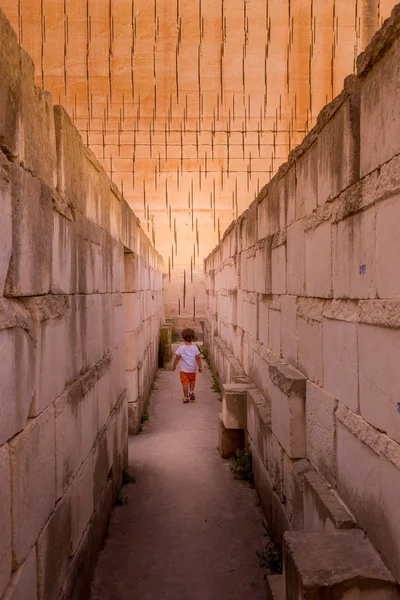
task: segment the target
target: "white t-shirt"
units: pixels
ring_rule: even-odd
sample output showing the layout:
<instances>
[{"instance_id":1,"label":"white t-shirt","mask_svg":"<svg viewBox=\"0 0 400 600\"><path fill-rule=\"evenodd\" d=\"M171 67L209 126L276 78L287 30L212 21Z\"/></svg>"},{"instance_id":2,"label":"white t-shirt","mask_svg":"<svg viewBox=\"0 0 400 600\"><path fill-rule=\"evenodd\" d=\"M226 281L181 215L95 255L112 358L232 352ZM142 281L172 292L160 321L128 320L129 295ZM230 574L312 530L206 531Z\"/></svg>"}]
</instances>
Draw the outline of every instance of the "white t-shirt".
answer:
<instances>
[{"instance_id":1,"label":"white t-shirt","mask_svg":"<svg viewBox=\"0 0 400 600\"><path fill-rule=\"evenodd\" d=\"M193 373L197 371L196 357L200 354L199 350L197 346L193 344L189 345L183 345L179 347L176 351L176 355L181 357L178 364L179 370L185 373Z\"/></svg>"}]
</instances>

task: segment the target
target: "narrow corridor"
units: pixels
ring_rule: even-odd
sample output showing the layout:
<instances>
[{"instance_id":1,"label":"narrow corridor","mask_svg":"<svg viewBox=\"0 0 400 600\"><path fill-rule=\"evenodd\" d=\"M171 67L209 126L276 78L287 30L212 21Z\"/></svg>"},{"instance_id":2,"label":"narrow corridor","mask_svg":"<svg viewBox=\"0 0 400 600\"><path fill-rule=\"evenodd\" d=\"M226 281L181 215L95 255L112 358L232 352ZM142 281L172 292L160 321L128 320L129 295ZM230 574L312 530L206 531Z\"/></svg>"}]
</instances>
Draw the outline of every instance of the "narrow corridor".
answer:
<instances>
[{"instance_id":1,"label":"narrow corridor","mask_svg":"<svg viewBox=\"0 0 400 600\"><path fill-rule=\"evenodd\" d=\"M110 526L108 538L98 564L92 591L92 600L241 600L245 598L257 600L265 597L263 573L259 566L256 551L263 546L262 516L255 491L242 482L234 480L226 462L220 458L217 449L217 415L220 409L217 395L211 391L212 381L209 370L197 376L197 402L183 405L178 373L160 370L150 401L150 419L140 436L129 439L129 470L136 478L136 484L124 487L123 491L128 500L127 504L115 508Z\"/></svg>"}]
</instances>

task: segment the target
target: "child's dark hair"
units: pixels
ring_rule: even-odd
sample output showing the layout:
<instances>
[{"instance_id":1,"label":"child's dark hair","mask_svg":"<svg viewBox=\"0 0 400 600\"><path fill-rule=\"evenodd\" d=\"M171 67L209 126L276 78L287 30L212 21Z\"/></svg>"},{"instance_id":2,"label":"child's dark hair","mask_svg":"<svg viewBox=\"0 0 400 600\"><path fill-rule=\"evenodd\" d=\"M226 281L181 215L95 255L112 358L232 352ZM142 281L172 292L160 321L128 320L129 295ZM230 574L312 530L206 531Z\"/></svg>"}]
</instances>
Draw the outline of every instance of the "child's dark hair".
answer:
<instances>
[{"instance_id":1,"label":"child's dark hair","mask_svg":"<svg viewBox=\"0 0 400 600\"><path fill-rule=\"evenodd\" d=\"M182 337L185 341L190 342L194 341L196 337L196 335L193 329L187 328L182 331Z\"/></svg>"}]
</instances>

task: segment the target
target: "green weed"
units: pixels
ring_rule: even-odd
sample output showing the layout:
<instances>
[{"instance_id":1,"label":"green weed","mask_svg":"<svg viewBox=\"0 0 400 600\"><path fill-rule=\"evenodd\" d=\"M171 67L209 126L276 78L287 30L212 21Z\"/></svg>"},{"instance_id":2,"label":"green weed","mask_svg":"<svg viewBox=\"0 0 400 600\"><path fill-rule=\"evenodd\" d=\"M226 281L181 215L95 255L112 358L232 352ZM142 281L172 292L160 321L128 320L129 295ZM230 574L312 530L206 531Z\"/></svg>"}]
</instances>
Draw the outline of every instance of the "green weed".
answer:
<instances>
[{"instance_id":1,"label":"green weed","mask_svg":"<svg viewBox=\"0 0 400 600\"><path fill-rule=\"evenodd\" d=\"M257 554L260 568L265 569L264 579L266 579L268 575L282 574L283 567L281 554L278 548L273 541L273 536L271 531L263 521L262 524L265 530L264 535L267 539L264 550L257 550Z\"/></svg>"},{"instance_id":2,"label":"green weed","mask_svg":"<svg viewBox=\"0 0 400 600\"><path fill-rule=\"evenodd\" d=\"M126 505L128 501L127 496L123 493L122 488L119 488L116 495L116 499L115 504L118 505Z\"/></svg>"},{"instance_id":3,"label":"green weed","mask_svg":"<svg viewBox=\"0 0 400 600\"><path fill-rule=\"evenodd\" d=\"M236 479L241 479L253 483L254 475L252 469L252 456L250 448L245 448L243 449L238 449L231 459L230 469Z\"/></svg>"},{"instance_id":4,"label":"green weed","mask_svg":"<svg viewBox=\"0 0 400 600\"><path fill-rule=\"evenodd\" d=\"M129 473L126 469L123 469L122 474L122 485L124 486L128 484L132 484L136 483L136 478Z\"/></svg>"}]
</instances>

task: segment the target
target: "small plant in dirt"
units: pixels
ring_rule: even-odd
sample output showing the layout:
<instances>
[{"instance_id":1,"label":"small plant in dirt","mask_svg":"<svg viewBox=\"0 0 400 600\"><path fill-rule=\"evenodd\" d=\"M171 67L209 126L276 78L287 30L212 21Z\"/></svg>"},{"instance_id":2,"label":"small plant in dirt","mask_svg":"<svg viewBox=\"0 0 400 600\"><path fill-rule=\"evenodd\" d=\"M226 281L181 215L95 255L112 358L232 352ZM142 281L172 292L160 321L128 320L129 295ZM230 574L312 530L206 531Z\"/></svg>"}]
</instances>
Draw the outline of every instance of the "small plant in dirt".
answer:
<instances>
[{"instance_id":1,"label":"small plant in dirt","mask_svg":"<svg viewBox=\"0 0 400 600\"><path fill-rule=\"evenodd\" d=\"M238 449L232 457L231 460L230 469L236 479L241 479L253 483L254 477L252 469L252 456L250 448L246 448L242 449Z\"/></svg>"},{"instance_id":2,"label":"small plant in dirt","mask_svg":"<svg viewBox=\"0 0 400 600\"><path fill-rule=\"evenodd\" d=\"M257 554L260 568L265 569L264 579L266 579L269 575L282 574L283 567L281 554L279 549L273 541L273 536L271 531L267 525L263 522L262 523L264 530L264 536L266 539L265 547L261 550L257 550Z\"/></svg>"},{"instance_id":3,"label":"small plant in dirt","mask_svg":"<svg viewBox=\"0 0 400 600\"><path fill-rule=\"evenodd\" d=\"M142 416L141 421L142 424L149 421L150 417L150 415L148 409L149 408L146 408Z\"/></svg>"},{"instance_id":4,"label":"small plant in dirt","mask_svg":"<svg viewBox=\"0 0 400 600\"><path fill-rule=\"evenodd\" d=\"M214 379L213 384L211 388L213 392L220 394L221 394L221 390L219 385L215 378Z\"/></svg>"},{"instance_id":5,"label":"small plant in dirt","mask_svg":"<svg viewBox=\"0 0 400 600\"><path fill-rule=\"evenodd\" d=\"M126 495L122 492L122 487L118 489L116 496L116 502L115 500L116 505L126 505L128 501L128 499Z\"/></svg>"},{"instance_id":6,"label":"small plant in dirt","mask_svg":"<svg viewBox=\"0 0 400 600\"><path fill-rule=\"evenodd\" d=\"M176 343L180 338L180 334L175 329L172 333L171 337L172 343Z\"/></svg>"},{"instance_id":7,"label":"small plant in dirt","mask_svg":"<svg viewBox=\"0 0 400 600\"><path fill-rule=\"evenodd\" d=\"M129 473L126 469L123 469L122 474L122 484L123 486L136 483L136 478Z\"/></svg>"}]
</instances>

